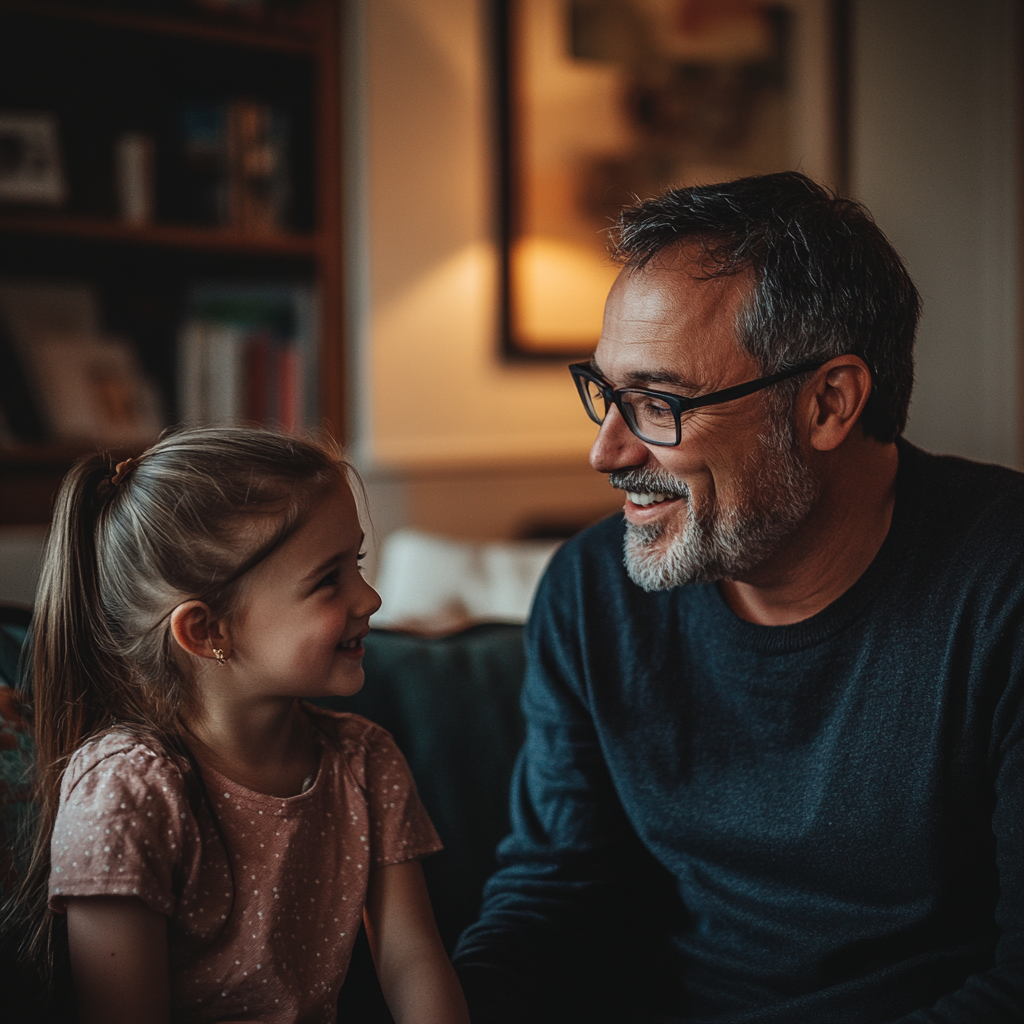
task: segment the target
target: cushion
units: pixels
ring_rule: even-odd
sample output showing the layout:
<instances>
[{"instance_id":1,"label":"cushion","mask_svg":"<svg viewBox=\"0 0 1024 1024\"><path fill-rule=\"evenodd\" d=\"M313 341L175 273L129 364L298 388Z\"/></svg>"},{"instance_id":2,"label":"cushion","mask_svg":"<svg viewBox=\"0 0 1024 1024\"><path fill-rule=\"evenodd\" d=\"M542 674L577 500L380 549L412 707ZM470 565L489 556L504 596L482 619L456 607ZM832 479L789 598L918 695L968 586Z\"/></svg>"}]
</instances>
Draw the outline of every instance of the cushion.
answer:
<instances>
[{"instance_id":1,"label":"cushion","mask_svg":"<svg viewBox=\"0 0 1024 1024\"><path fill-rule=\"evenodd\" d=\"M28 627L29 613L23 609L3 607L0 611L0 892L9 890L16 878L18 859L14 851L24 845L15 843L16 838L25 836L32 815L31 792L31 768L34 761L34 744L24 703L24 694L17 689L26 680L22 653Z\"/></svg>"}]
</instances>

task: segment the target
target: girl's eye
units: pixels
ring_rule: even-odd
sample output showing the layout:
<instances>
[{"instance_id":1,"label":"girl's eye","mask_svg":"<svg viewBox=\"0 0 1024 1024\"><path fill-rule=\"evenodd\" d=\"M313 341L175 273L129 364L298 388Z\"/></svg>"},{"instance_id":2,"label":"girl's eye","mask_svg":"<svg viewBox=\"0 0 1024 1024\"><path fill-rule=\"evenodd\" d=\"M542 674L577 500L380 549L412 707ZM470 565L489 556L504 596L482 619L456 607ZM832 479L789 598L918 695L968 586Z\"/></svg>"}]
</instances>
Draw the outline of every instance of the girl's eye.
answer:
<instances>
[{"instance_id":1,"label":"girl's eye","mask_svg":"<svg viewBox=\"0 0 1024 1024\"><path fill-rule=\"evenodd\" d=\"M338 569L334 569L322 578L318 583L318 587L333 586L338 583L340 576Z\"/></svg>"},{"instance_id":2,"label":"girl's eye","mask_svg":"<svg viewBox=\"0 0 1024 1024\"><path fill-rule=\"evenodd\" d=\"M361 574L366 572L366 568L363 562L366 557L367 552L364 550L358 552L357 557L357 567Z\"/></svg>"}]
</instances>

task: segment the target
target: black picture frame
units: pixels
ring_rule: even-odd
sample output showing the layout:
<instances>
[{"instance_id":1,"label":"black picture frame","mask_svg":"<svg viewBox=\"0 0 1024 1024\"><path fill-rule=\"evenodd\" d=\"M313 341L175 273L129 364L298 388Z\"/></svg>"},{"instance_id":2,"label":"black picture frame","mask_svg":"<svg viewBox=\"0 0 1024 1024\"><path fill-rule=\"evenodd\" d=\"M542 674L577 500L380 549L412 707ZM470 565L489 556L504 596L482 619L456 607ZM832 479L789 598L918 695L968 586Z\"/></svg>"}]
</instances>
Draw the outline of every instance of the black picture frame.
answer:
<instances>
[{"instance_id":1,"label":"black picture frame","mask_svg":"<svg viewBox=\"0 0 1024 1024\"><path fill-rule=\"evenodd\" d=\"M600 274L585 267L584 249L600 254L602 228L609 228L619 208L673 184L688 184L795 167L842 193L846 187L848 120L848 0L765 0L748 25L733 27L748 34L749 59L728 56L727 26L717 25L724 57L714 58L714 45L697 38L688 57L685 37L677 60L667 43L650 76L642 69L643 43L637 43L632 60L614 61L612 52L626 33L615 33L616 10L624 24L651 8L640 0L491 0L497 136L497 223L499 246L499 302L501 354L508 361L562 362L590 356L600 334L600 307L616 272L609 259ZM593 120L601 128L601 108L617 102L628 139L622 153L586 158L548 174L549 188L536 168L538 110L546 116L549 149L558 149L557 131L579 137L588 117L555 118L541 93L545 78L563 88L574 72L577 63L584 93L588 74L596 82ZM554 220L569 223L567 181L572 180L572 202L584 204L596 244L577 236L566 243L562 278L557 261L563 257L557 223L538 226L538 218L555 211ZM561 294L587 295L586 323L563 310L555 316L573 332L561 338L555 325L543 336L537 331ZM562 31L560 67L553 75L534 71L544 55L527 51L544 32ZM787 149L762 145L757 153L749 140L764 137L771 127L752 123L757 116L784 119ZM704 11L714 10L713 0L677 0L677 10ZM665 163L667 153L678 161L660 178L649 170ZM617 75L623 91L609 99L609 80ZM711 153L723 158L717 163L698 159ZM640 28L637 33L657 40L659 34ZM716 115L725 134L714 136ZM540 297L528 294L529 287L547 291ZM673 151L672 131L682 139ZM575 282L572 267L585 272ZM558 291L563 276L571 287ZM616 180L616 160L623 174Z\"/></svg>"}]
</instances>

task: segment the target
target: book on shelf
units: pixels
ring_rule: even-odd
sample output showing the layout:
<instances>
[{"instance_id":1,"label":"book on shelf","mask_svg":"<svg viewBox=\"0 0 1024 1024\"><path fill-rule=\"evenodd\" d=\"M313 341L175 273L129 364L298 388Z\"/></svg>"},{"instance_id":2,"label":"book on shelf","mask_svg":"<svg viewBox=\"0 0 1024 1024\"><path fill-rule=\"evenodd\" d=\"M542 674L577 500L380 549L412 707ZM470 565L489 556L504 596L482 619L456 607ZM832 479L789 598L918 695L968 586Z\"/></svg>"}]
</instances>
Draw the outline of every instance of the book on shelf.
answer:
<instances>
[{"instance_id":1,"label":"book on shelf","mask_svg":"<svg viewBox=\"0 0 1024 1024\"><path fill-rule=\"evenodd\" d=\"M317 422L317 314L314 290L306 285L202 285L193 290L188 301L188 315L180 331L178 351L178 405L183 422L190 424L249 423L279 426L287 431L299 431Z\"/></svg>"},{"instance_id":2,"label":"book on shelf","mask_svg":"<svg viewBox=\"0 0 1024 1024\"><path fill-rule=\"evenodd\" d=\"M178 147L177 185L173 201L175 219L263 234L287 229L291 202L291 185L289 161L289 117L282 107L249 99L238 98L225 101L192 102L179 107L177 121Z\"/></svg>"}]
</instances>

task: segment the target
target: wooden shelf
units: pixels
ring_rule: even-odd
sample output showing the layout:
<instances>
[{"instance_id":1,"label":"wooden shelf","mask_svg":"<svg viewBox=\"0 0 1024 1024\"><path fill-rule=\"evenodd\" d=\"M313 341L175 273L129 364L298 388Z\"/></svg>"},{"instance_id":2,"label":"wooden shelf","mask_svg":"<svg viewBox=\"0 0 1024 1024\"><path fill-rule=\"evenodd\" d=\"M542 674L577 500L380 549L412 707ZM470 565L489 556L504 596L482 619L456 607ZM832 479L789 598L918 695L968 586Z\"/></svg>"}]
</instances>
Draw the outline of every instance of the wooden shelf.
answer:
<instances>
[{"instance_id":1,"label":"wooden shelf","mask_svg":"<svg viewBox=\"0 0 1024 1024\"><path fill-rule=\"evenodd\" d=\"M341 224L340 0L308 0L254 16L187 9L161 13L145 0L82 0L0 0L0 36L7 74L0 76L4 108L50 110L60 121L70 199L67 211L8 205L0 208L0 274L13 278L82 282L97 295L103 329L133 341L143 369L156 385L167 408L173 412L180 325L191 288L210 282L265 282L307 288L317 296L318 361L310 383L320 389L317 419L343 441L346 395ZM194 94L222 103L251 94L259 103L280 104L290 117L294 230L263 234L212 226L160 223L138 226L113 219L111 144L123 131L144 131L158 140L172 137L174 112ZM55 488L75 459L99 446L80 442L0 445L0 525L48 522ZM159 209L175 216L176 158L163 150L168 169Z\"/></svg>"},{"instance_id":2,"label":"wooden shelf","mask_svg":"<svg viewBox=\"0 0 1024 1024\"><path fill-rule=\"evenodd\" d=\"M9 445L0 445L0 467L8 469L16 468L49 470L55 467L65 470L77 459L83 455L101 450L116 453L127 449L123 446L109 446L83 440L84 441L57 441L34 444L20 443Z\"/></svg>"},{"instance_id":3,"label":"wooden shelf","mask_svg":"<svg viewBox=\"0 0 1024 1024\"><path fill-rule=\"evenodd\" d=\"M208 20L197 10L195 20L114 10L104 10L69 4L43 2L39 0L0 0L0 11L86 23L134 31L173 36L293 53L313 53L320 45L314 34L306 30L295 19L262 17L249 24Z\"/></svg>"},{"instance_id":4,"label":"wooden shelf","mask_svg":"<svg viewBox=\"0 0 1024 1024\"><path fill-rule=\"evenodd\" d=\"M0 214L0 232L51 236L155 247L288 256L314 256L320 251L320 241L317 235L293 233L261 234L246 233L231 229L155 224L140 226L98 219L9 214Z\"/></svg>"}]
</instances>

